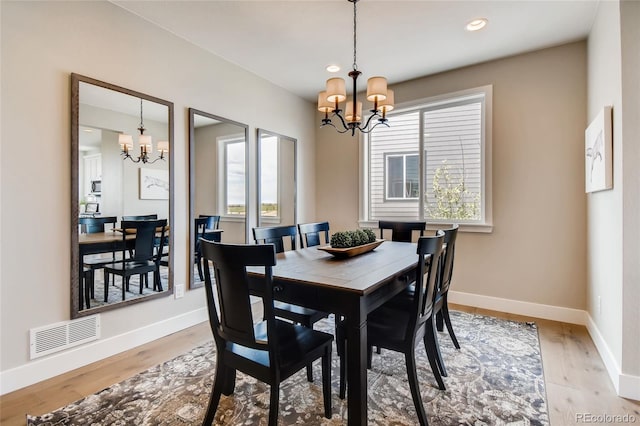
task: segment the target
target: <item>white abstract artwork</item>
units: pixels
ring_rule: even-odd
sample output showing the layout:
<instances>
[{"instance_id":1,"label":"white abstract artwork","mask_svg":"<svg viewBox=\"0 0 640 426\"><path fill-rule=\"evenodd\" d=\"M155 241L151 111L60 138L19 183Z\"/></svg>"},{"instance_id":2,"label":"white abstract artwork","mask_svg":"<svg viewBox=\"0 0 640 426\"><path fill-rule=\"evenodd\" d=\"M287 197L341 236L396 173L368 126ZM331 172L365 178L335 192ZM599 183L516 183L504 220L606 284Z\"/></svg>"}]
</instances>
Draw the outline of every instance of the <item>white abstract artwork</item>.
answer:
<instances>
[{"instance_id":1,"label":"white abstract artwork","mask_svg":"<svg viewBox=\"0 0 640 426\"><path fill-rule=\"evenodd\" d=\"M588 193L612 188L612 110L610 106L606 106L600 111L598 115L591 123L585 131L585 164L586 192Z\"/></svg>"},{"instance_id":2,"label":"white abstract artwork","mask_svg":"<svg viewBox=\"0 0 640 426\"><path fill-rule=\"evenodd\" d=\"M152 199L156 200L161 199L169 199L169 174L168 170L156 169L140 168L139 185L139 199Z\"/></svg>"}]
</instances>

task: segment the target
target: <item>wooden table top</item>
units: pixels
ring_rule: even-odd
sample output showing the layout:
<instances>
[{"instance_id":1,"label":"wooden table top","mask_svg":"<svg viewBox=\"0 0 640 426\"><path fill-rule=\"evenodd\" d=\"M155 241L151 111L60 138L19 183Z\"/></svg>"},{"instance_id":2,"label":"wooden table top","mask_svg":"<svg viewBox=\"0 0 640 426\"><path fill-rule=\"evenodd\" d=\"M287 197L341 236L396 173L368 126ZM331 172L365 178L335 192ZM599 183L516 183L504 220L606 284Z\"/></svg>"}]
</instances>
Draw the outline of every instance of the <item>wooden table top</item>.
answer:
<instances>
[{"instance_id":1,"label":"wooden table top","mask_svg":"<svg viewBox=\"0 0 640 426\"><path fill-rule=\"evenodd\" d=\"M315 247L288 251L277 254L277 263L273 270L274 279L293 282L304 285L330 287L335 290L365 295L374 291L386 282L390 277L402 272L414 269L418 259L416 252L416 244L386 241L373 251L349 258L339 259ZM259 268L247 268L250 273L258 275L264 274Z\"/></svg>"}]
</instances>

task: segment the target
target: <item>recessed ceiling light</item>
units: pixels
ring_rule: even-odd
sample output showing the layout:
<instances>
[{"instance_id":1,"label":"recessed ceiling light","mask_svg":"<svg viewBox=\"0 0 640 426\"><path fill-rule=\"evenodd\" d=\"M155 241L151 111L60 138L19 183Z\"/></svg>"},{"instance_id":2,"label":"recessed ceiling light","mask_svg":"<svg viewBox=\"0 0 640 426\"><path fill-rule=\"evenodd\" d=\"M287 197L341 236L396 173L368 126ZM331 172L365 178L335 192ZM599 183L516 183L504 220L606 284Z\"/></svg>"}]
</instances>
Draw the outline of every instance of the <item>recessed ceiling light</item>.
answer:
<instances>
[{"instance_id":1,"label":"recessed ceiling light","mask_svg":"<svg viewBox=\"0 0 640 426\"><path fill-rule=\"evenodd\" d=\"M482 29L487 25L488 21L486 18L477 18L479 19L474 19L467 23L466 28L467 31L477 31Z\"/></svg>"},{"instance_id":2,"label":"recessed ceiling light","mask_svg":"<svg viewBox=\"0 0 640 426\"><path fill-rule=\"evenodd\" d=\"M337 65L328 65L326 68L327 71L333 73L340 71L340 67Z\"/></svg>"},{"instance_id":3,"label":"recessed ceiling light","mask_svg":"<svg viewBox=\"0 0 640 426\"><path fill-rule=\"evenodd\" d=\"M86 132L90 133L93 132L93 129L87 128L82 129Z\"/></svg>"}]
</instances>

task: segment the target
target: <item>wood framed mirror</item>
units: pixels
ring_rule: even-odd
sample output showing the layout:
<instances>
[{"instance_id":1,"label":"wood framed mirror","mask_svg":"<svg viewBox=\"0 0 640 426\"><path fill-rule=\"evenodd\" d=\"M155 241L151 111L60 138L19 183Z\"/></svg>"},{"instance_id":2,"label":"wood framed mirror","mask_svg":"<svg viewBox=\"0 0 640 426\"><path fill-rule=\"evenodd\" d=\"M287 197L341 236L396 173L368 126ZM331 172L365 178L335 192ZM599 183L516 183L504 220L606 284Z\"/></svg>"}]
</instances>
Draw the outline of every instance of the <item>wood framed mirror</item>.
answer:
<instances>
[{"instance_id":1,"label":"wood framed mirror","mask_svg":"<svg viewBox=\"0 0 640 426\"><path fill-rule=\"evenodd\" d=\"M198 239L202 237L209 240L243 244L247 242L247 228L246 207L248 203L248 182L246 175L248 160L248 125L191 108L189 112L190 180L190 281L190 288L197 288L204 285Z\"/></svg>"},{"instance_id":2,"label":"wood framed mirror","mask_svg":"<svg viewBox=\"0 0 640 426\"><path fill-rule=\"evenodd\" d=\"M258 180L257 184L258 210L257 214L259 227L270 226L280 226L295 225L297 220L296 213L297 193L296 189L297 163L297 143L296 139L261 129L257 129L257 158L258 170L257 174Z\"/></svg>"},{"instance_id":3,"label":"wood framed mirror","mask_svg":"<svg viewBox=\"0 0 640 426\"><path fill-rule=\"evenodd\" d=\"M71 219L71 317L75 318L171 295L173 291L173 237L170 231L173 223L173 148L174 118L173 103L142 93L74 73L71 77ZM154 238L151 262L154 266L154 272L131 276L127 289L124 277L109 273L110 284L105 285L105 271L111 268L117 270L125 262L142 253L135 242L143 239L124 233L120 227L123 219L149 219L153 217L168 220L163 237L160 228ZM141 134L150 138L140 138Z\"/></svg>"}]
</instances>

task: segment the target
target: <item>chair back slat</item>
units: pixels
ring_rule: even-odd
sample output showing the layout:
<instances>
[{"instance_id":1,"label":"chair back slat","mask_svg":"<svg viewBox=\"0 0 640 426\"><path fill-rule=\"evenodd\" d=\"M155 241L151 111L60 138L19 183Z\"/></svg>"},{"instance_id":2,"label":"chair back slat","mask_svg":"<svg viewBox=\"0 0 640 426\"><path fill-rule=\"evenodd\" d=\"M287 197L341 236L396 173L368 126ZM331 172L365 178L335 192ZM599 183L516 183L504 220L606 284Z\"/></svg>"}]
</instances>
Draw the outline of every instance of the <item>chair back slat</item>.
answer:
<instances>
[{"instance_id":1,"label":"chair back slat","mask_svg":"<svg viewBox=\"0 0 640 426\"><path fill-rule=\"evenodd\" d=\"M320 234L324 234L324 239L325 243L329 243L329 222L318 222L316 223L312 223L298 224L298 229L300 236L300 247L310 247L317 246L321 244Z\"/></svg>"},{"instance_id":2,"label":"chair back slat","mask_svg":"<svg viewBox=\"0 0 640 426\"><path fill-rule=\"evenodd\" d=\"M273 245L247 245L225 244L209 241L203 239L200 241L202 254L205 261L205 283L210 320L212 331L217 338L244 346L268 351L268 345L264 342L256 342L250 299L250 282L247 273L247 266L265 266L264 292L266 296L265 305L270 299L272 307L273 301L268 297L272 291L272 268L276 263L275 251ZM213 290L213 281L210 268L213 268L218 301L216 306ZM274 321L272 308L270 309L271 317Z\"/></svg>"},{"instance_id":3,"label":"chair back slat","mask_svg":"<svg viewBox=\"0 0 640 426\"><path fill-rule=\"evenodd\" d=\"M422 237L426 228L426 222L422 221L379 221L378 226L380 230L380 238L384 238L383 234L385 229L392 231L392 241L403 242L412 242L413 231L419 231L420 238Z\"/></svg>"},{"instance_id":4,"label":"chair back slat","mask_svg":"<svg viewBox=\"0 0 640 426\"><path fill-rule=\"evenodd\" d=\"M78 219L79 223L81 226L81 232L87 234L103 232L105 231L105 224L111 224L114 228L117 221L117 216L106 216L104 217L82 217Z\"/></svg>"},{"instance_id":5,"label":"chair back slat","mask_svg":"<svg viewBox=\"0 0 640 426\"><path fill-rule=\"evenodd\" d=\"M448 292L451 282L453 267L455 252L455 247L458 230L458 225L454 225L452 228L443 230L444 234L444 254L441 261L442 262L438 285L438 298L444 295Z\"/></svg>"},{"instance_id":6,"label":"chair back slat","mask_svg":"<svg viewBox=\"0 0 640 426\"><path fill-rule=\"evenodd\" d=\"M428 319L432 315L437 275L443 248L444 236L444 232L438 230L435 236L420 237L417 244L418 263L416 273L416 279L414 297L414 309L411 316L416 319L411 324L407 331L407 336L415 336L416 330L420 328Z\"/></svg>"},{"instance_id":7,"label":"chair back slat","mask_svg":"<svg viewBox=\"0 0 640 426\"><path fill-rule=\"evenodd\" d=\"M146 261L155 259L155 248L161 254L165 239L165 231L167 223L166 219L161 220L125 220L121 221L121 226L123 234L123 248L126 244L126 236L134 230L136 236L134 252L131 260L140 261ZM159 232L159 238L155 235Z\"/></svg>"},{"instance_id":8,"label":"chair back slat","mask_svg":"<svg viewBox=\"0 0 640 426\"><path fill-rule=\"evenodd\" d=\"M285 237L289 237L292 251L296 249L296 243L297 229L295 225L290 226L268 227L261 227L253 228L253 233L255 244L274 244L277 253L281 253L285 251L284 240Z\"/></svg>"}]
</instances>

